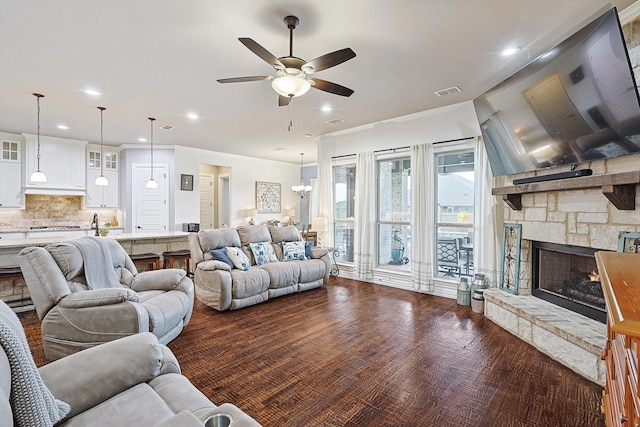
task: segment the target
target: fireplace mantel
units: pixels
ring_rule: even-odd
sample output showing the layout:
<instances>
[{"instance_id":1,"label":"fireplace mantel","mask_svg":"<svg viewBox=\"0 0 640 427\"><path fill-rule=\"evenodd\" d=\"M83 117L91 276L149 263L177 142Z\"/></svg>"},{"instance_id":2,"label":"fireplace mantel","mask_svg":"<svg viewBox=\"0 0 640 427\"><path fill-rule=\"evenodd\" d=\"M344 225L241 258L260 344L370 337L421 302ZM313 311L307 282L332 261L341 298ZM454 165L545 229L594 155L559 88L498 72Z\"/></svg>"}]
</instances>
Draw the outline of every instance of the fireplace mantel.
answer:
<instances>
[{"instance_id":1,"label":"fireplace mantel","mask_svg":"<svg viewBox=\"0 0 640 427\"><path fill-rule=\"evenodd\" d=\"M497 187L492 190L492 194L496 196L501 196L507 205L514 210L522 210L522 205L521 196L524 194L565 190L594 188L601 187L603 195L619 210L635 210L635 202L636 186L640 181L640 171L633 171L621 173L596 176L591 176L560 180L531 183L502 187Z\"/></svg>"}]
</instances>

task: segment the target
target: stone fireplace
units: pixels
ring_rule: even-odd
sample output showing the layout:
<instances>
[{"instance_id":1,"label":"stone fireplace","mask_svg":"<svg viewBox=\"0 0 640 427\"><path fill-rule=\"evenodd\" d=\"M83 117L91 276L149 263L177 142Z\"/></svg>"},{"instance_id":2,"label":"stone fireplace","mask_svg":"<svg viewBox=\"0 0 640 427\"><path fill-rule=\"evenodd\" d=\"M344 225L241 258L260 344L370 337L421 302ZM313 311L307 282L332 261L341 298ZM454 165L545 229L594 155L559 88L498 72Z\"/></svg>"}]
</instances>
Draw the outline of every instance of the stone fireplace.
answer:
<instances>
[{"instance_id":1,"label":"stone fireplace","mask_svg":"<svg viewBox=\"0 0 640 427\"><path fill-rule=\"evenodd\" d=\"M590 163L594 176L553 182L513 186L508 182L502 182L506 189L518 188L523 193L509 200L504 195L504 223L522 224L522 235L518 294L514 295L498 289L492 289L485 293L485 315L496 323L587 378L599 384L604 385L605 371L600 354L606 343L606 325L580 313L534 295L541 293L561 293L556 286L551 292L537 290L533 280L539 280L539 266L534 268L534 261L540 261L539 244L546 248L580 248L590 259L569 259L569 271L561 274L557 286L562 287L565 282L576 281L584 287L595 288L595 281L581 275L590 273L595 263L590 257L597 250L617 251L619 232L640 232L640 190L638 168L640 156L634 155ZM617 177L630 177L632 183L623 184L628 194L621 210L606 192L613 189L603 180L618 182ZM555 258L561 258L556 254L546 254Z\"/></svg>"}]
</instances>

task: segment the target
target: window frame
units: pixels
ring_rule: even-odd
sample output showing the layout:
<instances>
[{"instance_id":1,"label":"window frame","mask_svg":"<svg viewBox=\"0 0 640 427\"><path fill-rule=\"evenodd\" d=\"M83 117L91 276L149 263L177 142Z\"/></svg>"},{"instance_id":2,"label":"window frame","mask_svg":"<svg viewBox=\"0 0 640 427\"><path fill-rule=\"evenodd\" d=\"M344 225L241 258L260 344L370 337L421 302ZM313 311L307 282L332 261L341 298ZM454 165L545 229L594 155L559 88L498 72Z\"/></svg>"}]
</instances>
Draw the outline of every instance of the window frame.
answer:
<instances>
[{"instance_id":1,"label":"window frame","mask_svg":"<svg viewBox=\"0 0 640 427\"><path fill-rule=\"evenodd\" d=\"M438 232L440 227L448 227L469 230L469 234L473 237L475 230L475 223L472 221L470 225L440 221L438 211L439 207L438 202L438 181L439 177L438 162L438 156L445 155L469 152L473 153L473 157L474 161L472 170L474 175L474 184L477 179L475 144L473 140L464 140L449 143L435 144L433 152L434 178L434 197L433 201L434 211L434 226L433 259L434 270L433 270L434 280L449 283L457 283L459 277L465 277L469 278L471 276L458 274L458 276L448 277L441 275L438 270L438 259L437 248ZM476 200L475 189L474 187L474 203L473 205L474 213L476 208L475 204Z\"/></svg>"},{"instance_id":2,"label":"window frame","mask_svg":"<svg viewBox=\"0 0 640 427\"><path fill-rule=\"evenodd\" d=\"M401 150L393 150L393 153L383 153L375 156L375 170L376 176L375 181L376 185L375 198L376 211L375 230L375 251L374 267L381 270L398 272L399 271L407 271L411 264L410 263L398 265L386 264L380 264L380 227L386 225L405 227L411 228L411 200L413 188L409 184L409 193L407 209L408 209L408 219L404 220L380 220L380 163L387 161L401 161L405 160L409 161L409 170L411 170L411 152L406 148ZM404 257L410 260L410 249L404 253ZM413 176L410 173L409 177ZM398 268L404 266L404 268Z\"/></svg>"},{"instance_id":3,"label":"window frame","mask_svg":"<svg viewBox=\"0 0 640 427\"><path fill-rule=\"evenodd\" d=\"M334 160L331 165L332 197L332 204L333 208L332 223L330 227L330 231L333 236L334 246L338 249L336 245L336 238L335 233L337 228L336 225L344 225L352 231L353 238L351 244L351 253L353 254L354 250L353 246L355 238L355 201L354 203L353 216L342 218L336 218L336 208L337 204L336 195L336 168L353 168L355 173L354 182L354 190L353 195L355 198L355 180L358 174L357 167L357 163L355 158L348 158L346 159ZM341 252L336 261L342 264L353 265L354 261L350 261L343 258L346 254Z\"/></svg>"}]
</instances>

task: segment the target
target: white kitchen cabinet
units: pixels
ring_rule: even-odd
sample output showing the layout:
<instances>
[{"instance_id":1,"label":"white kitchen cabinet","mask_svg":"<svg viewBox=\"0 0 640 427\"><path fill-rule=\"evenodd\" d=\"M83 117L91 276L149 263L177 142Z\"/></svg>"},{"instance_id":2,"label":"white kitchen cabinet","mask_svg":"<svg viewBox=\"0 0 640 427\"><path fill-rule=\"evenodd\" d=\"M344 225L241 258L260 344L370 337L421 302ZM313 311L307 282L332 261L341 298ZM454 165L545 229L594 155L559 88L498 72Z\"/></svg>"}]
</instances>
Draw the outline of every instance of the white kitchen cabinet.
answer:
<instances>
[{"instance_id":1,"label":"white kitchen cabinet","mask_svg":"<svg viewBox=\"0 0 640 427\"><path fill-rule=\"evenodd\" d=\"M22 193L22 189L21 142L4 139L2 141L2 153L0 156L0 175L2 182L0 189L0 208L5 208L16 209L24 208L24 199Z\"/></svg>"},{"instance_id":2,"label":"white kitchen cabinet","mask_svg":"<svg viewBox=\"0 0 640 427\"><path fill-rule=\"evenodd\" d=\"M95 150L90 148L87 152L86 189L85 208L119 208L119 192L118 153L108 151L104 151L104 171L103 173L109 184L108 186L99 186L95 185L96 178L100 176L102 160L99 149Z\"/></svg>"},{"instance_id":3,"label":"white kitchen cabinet","mask_svg":"<svg viewBox=\"0 0 640 427\"><path fill-rule=\"evenodd\" d=\"M47 176L47 182L43 183L30 182L30 177L37 168L37 135L23 134L26 141L25 159L24 163L25 194L51 194L84 195L86 186L85 151L86 141L75 140L45 136L40 135L40 170Z\"/></svg>"}]
</instances>

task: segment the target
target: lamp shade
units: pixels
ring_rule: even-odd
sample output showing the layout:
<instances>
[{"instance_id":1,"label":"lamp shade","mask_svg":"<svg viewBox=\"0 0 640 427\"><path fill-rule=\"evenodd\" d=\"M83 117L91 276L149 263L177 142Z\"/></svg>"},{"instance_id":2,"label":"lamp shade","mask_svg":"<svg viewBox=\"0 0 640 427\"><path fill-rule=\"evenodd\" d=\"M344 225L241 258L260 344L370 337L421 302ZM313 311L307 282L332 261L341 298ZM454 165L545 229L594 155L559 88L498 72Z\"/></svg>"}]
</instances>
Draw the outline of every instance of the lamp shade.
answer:
<instances>
[{"instance_id":1,"label":"lamp shade","mask_svg":"<svg viewBox=\"0 0 640 427\"><path fill-rule=\"evenodd\" d=\"M311 227L314 231L315 230L320 233L324 233L324 232L328 231L328 223L327 218L313 218L312 220Z\"/></svg>"},{"instance_id":2,"label":"lamp shade","mask_svg":"<svg viewBox=\"0 0 640 427\"><path fill-rule=\"evenodd\" d=\"M257 215L257 209L247 209L247 215L245 216L252 217L253 217Z\"/></svg>"},{"instance_id":3,"label":"lamp shade","mask_svg":"<svg viewBox=\"0 0 640 427\"><path fill-rule=\"evenodd\" d=\"M295 97L303 95L310 89L311 85L309 81L304 78L290 75L282 75L284 76L276 77L272 82L272 88L280 95L287 97Z\"/></svg>"},{"instance_id":4,"label":"lamp shade","mask_svg":"<svg viewBox=\"0 0 640 427\"><path fill-rule=\"evenodd\" d=\"M146 184L146 188L155 189L153 188L158 188L158 185L156 181L152 178L148 180Z\"/></svg>"},{"instance_id":5,"label":"lamp shade","mask_svg":"<svg viewBox=\"0 0 640 427\"><path fill-rule=\"evenodd\" d=\"M293 209L285 209L284 212L284 216L291 217L295 216L295 210Z\"/></svg>"}]
</instances>

